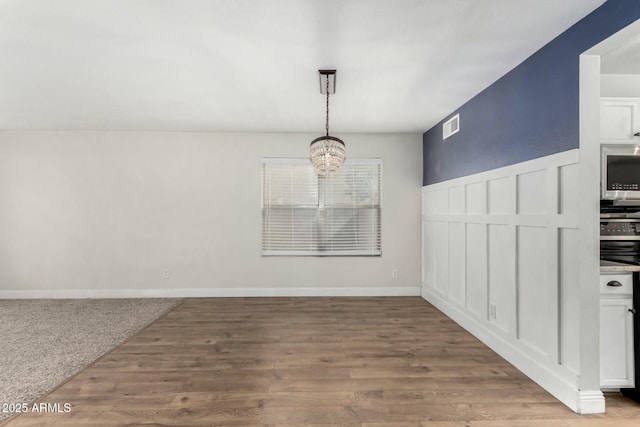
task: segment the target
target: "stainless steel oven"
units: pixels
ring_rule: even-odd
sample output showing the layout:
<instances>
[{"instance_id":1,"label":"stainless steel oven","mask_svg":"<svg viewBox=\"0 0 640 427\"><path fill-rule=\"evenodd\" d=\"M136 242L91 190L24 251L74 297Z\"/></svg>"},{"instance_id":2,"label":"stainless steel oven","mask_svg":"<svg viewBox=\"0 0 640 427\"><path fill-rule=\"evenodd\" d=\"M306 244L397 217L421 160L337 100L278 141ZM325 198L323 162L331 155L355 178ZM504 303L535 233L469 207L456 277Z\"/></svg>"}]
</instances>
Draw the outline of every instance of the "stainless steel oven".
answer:
<instances>
[{"instance_id":1,"label":"stainless steel oven","mask_svg":"<svg viewBox=\"0 0 640 427\"><path fill-rule=\"evenodd\" d=\"M623 264L640 265L640 218L628 218L627 216L621 217L621 215L602 215L600 225L600 258L604 260L623 263Z\"/></svg>"},{"instance_id":2,"label":"stainless steel oven","mask_svg":"<svg viewBox=\"0 0 640 427\"><path fill-rule=\"evenodd\" d=\"M633 307L640 307L640 274L637 266L640 266L640 212L635 208L613 208L601 206L600 231L600 256L601 260L621 266L633 275ZM635 309L630 309L634 315L633 326L634 348L635 388L620 389L622 393L632 399L640 402L640 314L636 314Z\"/></svg>"}]
</instances>

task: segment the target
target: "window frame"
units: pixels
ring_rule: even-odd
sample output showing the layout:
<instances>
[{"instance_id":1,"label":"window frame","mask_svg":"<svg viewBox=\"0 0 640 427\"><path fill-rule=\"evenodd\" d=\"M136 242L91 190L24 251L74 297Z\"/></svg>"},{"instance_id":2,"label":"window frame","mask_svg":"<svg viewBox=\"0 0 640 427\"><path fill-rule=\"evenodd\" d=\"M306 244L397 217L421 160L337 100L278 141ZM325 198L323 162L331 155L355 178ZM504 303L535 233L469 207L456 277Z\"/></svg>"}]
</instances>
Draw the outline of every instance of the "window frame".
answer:
<instances>
[{"instance_id":1,"label":"window frame","mask_svg":"<svg viewBox=\"0 0 640 427\"><path fill-rule=\"evenodd\" d=\"M311 171L313 168L308 158L278 157L266 157L261 159L261 214L262 218L261 231L261 253L262 257L382 257L382 220L383 188L383 162L381 158L348 158L345 162L345 166L356 164L361 165L377 165L377 205L372 205L376 211L374 220L378 225L373 229L377 233L372 248L365 250L358 249L340 250L317 250L317 240L315 250L283 250L265 249L265 188L265 164L303 165L308 165ZM320 201L327 195L322 193L320 180L332 179L335 177L319 177L313 173L317 180L318 202L317 208L319 213L320 205ZM325 207L331 209L331 206Z\"/></svg>"}]
</instances>

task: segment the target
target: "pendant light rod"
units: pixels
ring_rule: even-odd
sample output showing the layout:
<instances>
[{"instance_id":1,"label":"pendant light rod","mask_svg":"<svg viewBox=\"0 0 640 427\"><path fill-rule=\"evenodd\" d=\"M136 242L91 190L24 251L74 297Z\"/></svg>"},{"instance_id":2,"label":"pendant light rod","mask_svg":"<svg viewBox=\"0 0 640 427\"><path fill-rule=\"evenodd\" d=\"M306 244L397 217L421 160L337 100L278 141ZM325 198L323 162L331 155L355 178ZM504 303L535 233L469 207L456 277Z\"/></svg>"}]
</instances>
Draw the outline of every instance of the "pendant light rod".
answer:
<instances>
[{"instance_id":1,"label":"pendant light rod","mask_svg":"<svg viewBox=\"0 0 640 427\"><path fill-rule=\"evenodd\" d=\"M329 98L330 94L329 89L329 78L326 78L326 136L329 136Z\"/></svg>"},{"instance_id":2,"label":"pendant light rod","mask_svg":"<svg viewBox=\"0 0 640 427\"><path fill-rule=\"evenodd\" d=\"M336 70L319 70L320 83L321 89L321 93L326 94L326 121L325 126L326 132L325 136L329 137L329 97L331 93L335 94Z\"/></svg>"}]
</instances>

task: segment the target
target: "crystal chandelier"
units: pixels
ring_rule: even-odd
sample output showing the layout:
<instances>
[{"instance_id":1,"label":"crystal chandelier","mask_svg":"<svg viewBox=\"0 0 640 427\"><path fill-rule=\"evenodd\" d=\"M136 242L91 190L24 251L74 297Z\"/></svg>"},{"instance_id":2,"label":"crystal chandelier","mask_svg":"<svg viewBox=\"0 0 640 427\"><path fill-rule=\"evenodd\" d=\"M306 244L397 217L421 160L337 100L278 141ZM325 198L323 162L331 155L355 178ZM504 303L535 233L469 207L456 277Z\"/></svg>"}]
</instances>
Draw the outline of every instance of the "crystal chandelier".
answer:
<instances>
[{"instance_id":1,"label":"crystal chandelier","mask_svg":"<svg viewBox=\"0 0 640 427\"><path fill-rule=\"evenodd\" d=\"M336 70L319 70L321 93L326 90L326 135L313 140L310 145L310 159L317 174L321 176L329 176L338 174L342 168L346 155L344 142L338 138L329 135L329 92L335 93L335 82ZM332 90L330 91L330 80L332 80Z\"/></svg>"}]
</instances>

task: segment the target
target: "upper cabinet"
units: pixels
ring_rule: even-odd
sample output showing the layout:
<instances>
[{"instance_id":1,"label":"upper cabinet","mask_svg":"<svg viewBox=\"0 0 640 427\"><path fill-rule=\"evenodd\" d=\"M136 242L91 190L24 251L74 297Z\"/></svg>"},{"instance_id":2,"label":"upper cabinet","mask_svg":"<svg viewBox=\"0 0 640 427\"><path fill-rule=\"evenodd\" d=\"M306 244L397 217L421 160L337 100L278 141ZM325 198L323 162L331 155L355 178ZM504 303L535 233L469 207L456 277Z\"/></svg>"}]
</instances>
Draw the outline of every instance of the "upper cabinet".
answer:
<instances>
[{"instance_id":1,"label":"upper cabinet","mask_svg":"<svg viewBox=\"0 0 640 427\"><path fill-rule=\"evenodd\" d=\"M640 136L635 135L640 132L640 99L634 98L602 98L600 112L600 138L602 144L640 144Z\"/></svg>"}]
</instances>

